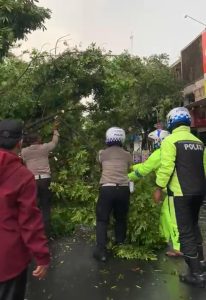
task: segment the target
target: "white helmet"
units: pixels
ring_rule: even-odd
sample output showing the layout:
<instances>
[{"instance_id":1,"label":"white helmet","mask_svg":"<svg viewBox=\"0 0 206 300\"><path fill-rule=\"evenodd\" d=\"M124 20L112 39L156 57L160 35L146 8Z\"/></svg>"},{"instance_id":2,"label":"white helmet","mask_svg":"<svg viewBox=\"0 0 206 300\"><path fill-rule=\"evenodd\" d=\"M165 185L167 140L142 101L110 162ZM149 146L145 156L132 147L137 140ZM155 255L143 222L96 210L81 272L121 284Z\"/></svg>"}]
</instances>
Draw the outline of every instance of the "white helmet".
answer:
<instances>
[{"instance_id":1,"label":"white helmet","mask_svg":"<svg viewBox=\"0 0 206 300\"><path fill-rule=\"evenodd\" d=\"M164 138L166 138L170 133L168 131L160 129L158 129L154 131L153 132L149 133L148 137L151 141L152 139L154 149L156 149L160 147L160 145Z\"/></svg>"},{"instance_id":2,"label":"white helmet","mask_svg":"<svg viewBox=\"0 0 206 300\"><path fill-rule=\"evenodd\" d=\"M122 129L118 127L112 127L108 129L106 133L106 144L111 145L111 144L115 144L115 143L117 144L121 143L122 145L125 141L125 131Z\"/></svg>"},{"instance_id":3,"label":"white helmet","mask_svg":"<svg viewBox=\"0 0 206 300\"><path fill-rule=\"evenodd\" d=\"M180 124L188 126L192 125L191 124L191 116L187 108L183 107L178 107L173 109L168 113L167 118L167 128L170 132L176 125Z\"/></svg>"}]
</instances>

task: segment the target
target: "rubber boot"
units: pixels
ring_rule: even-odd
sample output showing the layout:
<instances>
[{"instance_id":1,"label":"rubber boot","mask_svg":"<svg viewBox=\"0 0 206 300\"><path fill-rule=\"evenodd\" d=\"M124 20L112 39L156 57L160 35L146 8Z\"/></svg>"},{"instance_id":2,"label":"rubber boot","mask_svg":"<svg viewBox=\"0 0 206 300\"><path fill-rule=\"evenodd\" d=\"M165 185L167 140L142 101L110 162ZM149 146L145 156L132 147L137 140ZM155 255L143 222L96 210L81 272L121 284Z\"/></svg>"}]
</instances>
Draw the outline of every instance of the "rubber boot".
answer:
<instances>
[{"instance_id":1,"label":"rubber boot","mask_svg":"<svg viewBox=\"0 0 206 300\"><path fill-rule=\"evenodd\" d=\"M185 257L185 260L188 265L189 269L189 270L188 274L183 274L179 276L181 282L183 282L187 284L196 286L197 287L204 288L206 284L206 281L204 276L201 270L200 263L198 257L196 258L189 257Z\"/></svg>"},{"instance_id":2,"label":"rubber boot","mask_svg":"<svg viewBox=\"0 0 206 300\"><path fill-rule=\"evenodd\" d=\"M93 253L93 257L97 260L102 262L106 262L107 260L107 254L106 249L101 248L97 247L96 247Z\"/></svg>"},{"instance_id":3,"label":"rubber boot","mask_svg":"<svg viewBox=\"0 0 206 300\"><path fill-rule=\"evenodd\" d=\"M204 256L203 245L198 244L200 245L197 246L198 248L197 247L198 251L198 258L200 262L201 270L204 272L206 272L206 261L204 260ZM204 274L205 276L206 274L206 273Z\"/></svg>"}]
</instances>

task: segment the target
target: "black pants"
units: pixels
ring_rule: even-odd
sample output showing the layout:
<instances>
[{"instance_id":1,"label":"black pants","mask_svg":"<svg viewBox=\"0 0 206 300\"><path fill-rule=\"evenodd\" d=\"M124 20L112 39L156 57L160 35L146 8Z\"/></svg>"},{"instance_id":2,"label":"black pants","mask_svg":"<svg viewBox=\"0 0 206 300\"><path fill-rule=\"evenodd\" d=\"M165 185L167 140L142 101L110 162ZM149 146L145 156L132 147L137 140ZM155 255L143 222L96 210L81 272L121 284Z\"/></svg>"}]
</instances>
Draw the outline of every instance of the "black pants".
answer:
<instances>
[{"instance_id":1,"label":"black pants","mask_svg":"<svg viewBox=\"0 0 206 300\"><path fill-rule=\"evenodd\" d=\"M18 276L12 279L5 282L0 282L0 300L24 300L26 286L27 278L27 270L25 270Z\"/></svg>"},{"instance_id":2,"label":"black pants","mask_svg":"<svg viewBox=\"0 0 206 300\"><path fill-rule=\"evenodd\" d=\"M197 246L202 244L203 241L201 233L198 222L199 220L199 214L201 206L203 202L204 197L200 196L184 196L180 197L174 197L174 202L177 224L179 232L180 248L181 252L186 256L191 257L197 257L198 249L197 251Z\"/></svg>"},{"instance_id":3,"label":"black pants","mask_svg":"<svg viewBox=\"0 0 206 300\"><path fill-rule=\"evenodd\" d=\"M106 248L107 240L107 226L109 222L110 215L112 212L115 220L115 238L117 243L123 243L126 237L127 223L127 216L129 205L129 198L130 194L128 186L102 186L100 188L99 197L96 208L96 239L97 247L102 249Z\"/></svg>"},{"instance_id":4,"label":"black pants","mask_svg":"<svg viewBox=\"0 0 206 300\"><path fill-rule=\"evenodd\" d=\"M50 186L51 180L50 178L46 178L44 179L40 179L36 180L37 185L37 189L38 205L42 212L45 229L46 234L49 235L50 231L50 222L51 204L51 192L49 188Z\"/></svg>"}]
</instances>

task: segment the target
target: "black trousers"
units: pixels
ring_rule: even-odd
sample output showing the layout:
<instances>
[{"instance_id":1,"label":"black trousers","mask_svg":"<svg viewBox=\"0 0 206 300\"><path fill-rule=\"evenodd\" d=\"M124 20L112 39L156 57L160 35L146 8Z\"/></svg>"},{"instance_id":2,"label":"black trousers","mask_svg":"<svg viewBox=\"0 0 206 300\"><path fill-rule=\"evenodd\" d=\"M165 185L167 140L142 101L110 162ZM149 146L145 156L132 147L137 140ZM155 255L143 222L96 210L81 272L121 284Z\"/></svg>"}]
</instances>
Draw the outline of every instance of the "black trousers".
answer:
<instances>
[{"instance_id":1,"label":"black trousers","mask_svg":"<svg viewBox=\"0 0 206 300\"><path fill-rule=\"evenodd\" d=\"M126 237L127 223L127 217L129 205L129 195L130 197L129 187L125 186L101 186L99 193L99 197L96 208L96 239L97 247L102 249L106 248L107 240L107 227L111 213L113 212L115 223L115 235L116 243L123 243Z\"/></svg>"},{"instance_id":2,"label":"black trousers","mask_svg":"<svg viewBox=\"0 0 206 300\"><path fill-rule=\"evenodd\" d=\"M26 270L21 273L21 274L14 278L5 282L0 282L0 300L24 300L26 286L27 278L27 270Z\"/></svg>"},{"instance_id":3,"label":"black trousers","mask_svg":"<svg viewBox=\"0 0 206 300\"><path fill-rule=\"evenodd\" d=\"M42 179L37 179L36 181L37 185L37 189L38 205L42 212L45 229L47 236L50 234L50 223L51 205L51 196L52 196L51 192L49 188L50 187L51 179L49 178L44 178Z\"/></svg>"},{"instance_id":4,"label":"black trousers","mask_svg":"<svg viewBox=\"0 0 206 300\"><path fill-rule=\"evenodd\" d=\"M199 219L199 214L201 206L203 203L204 196L184 196L180 197L174 197L174 202L177 224L179 232L180 249L184 256L191 257L197 257L198 251L198 245L201 245L203 241L199 225L198 223Z\"/></svg>"}]
</instances>

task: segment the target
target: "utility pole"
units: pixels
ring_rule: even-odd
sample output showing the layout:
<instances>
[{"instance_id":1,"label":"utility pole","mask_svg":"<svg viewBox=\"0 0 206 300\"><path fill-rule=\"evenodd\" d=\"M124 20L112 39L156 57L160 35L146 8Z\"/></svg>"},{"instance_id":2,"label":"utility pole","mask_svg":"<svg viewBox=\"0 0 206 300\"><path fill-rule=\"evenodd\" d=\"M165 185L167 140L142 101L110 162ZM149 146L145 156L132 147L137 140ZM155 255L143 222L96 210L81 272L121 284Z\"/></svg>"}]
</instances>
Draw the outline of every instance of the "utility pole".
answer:
<instances>
[{"instance_id":1,"label":"utility pole","mask_svg":"<svg viewBox=\"0 0 206 300\"><path fill-rule=\"evenodd\" d=\"M130 49L131 52L131 56L133 53L133 48L134 36L132 32L130 37L131 45L131 51Z\"/></svg>"}]
</instances>

